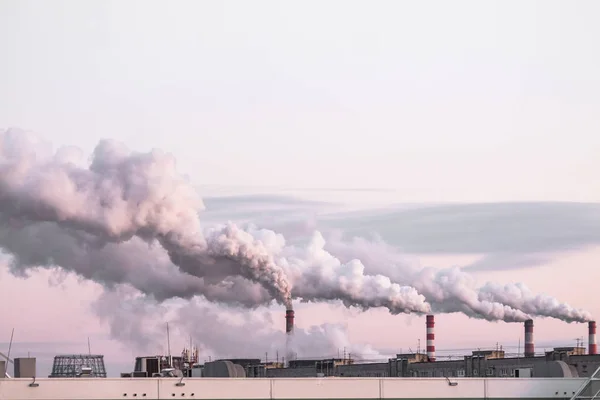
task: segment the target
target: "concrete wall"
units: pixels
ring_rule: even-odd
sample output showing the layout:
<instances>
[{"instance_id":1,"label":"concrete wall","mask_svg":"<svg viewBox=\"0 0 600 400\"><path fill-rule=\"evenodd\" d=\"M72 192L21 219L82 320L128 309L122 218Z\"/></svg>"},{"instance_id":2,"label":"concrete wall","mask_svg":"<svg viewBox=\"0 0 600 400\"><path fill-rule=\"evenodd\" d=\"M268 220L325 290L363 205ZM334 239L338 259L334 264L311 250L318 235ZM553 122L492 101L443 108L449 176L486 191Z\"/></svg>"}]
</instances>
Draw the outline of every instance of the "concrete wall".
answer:
<instances>
[{"instance_id":1,"label":"concrete wall","mask_svg":"<svg viewBox=\"0 0 600 400\"><path fill-rule=\"evenodd\" d=\"M0 379L1 379L5 377L6 369L6 362L2 360L0 360Z\"/></svg>"},{"instance_id":2,"label":"concrete wall","mask_svg":"<svg viewBox=\"0 0 600 400\"><path fill-rule=\"evenodd\" d=\"M278 368L266 369L266 377L274 378L277 377L317 377L317 372L315 367L300 367L298 368Z\"/></svg>"},{"instance_id":3,"label":"concrete wall","mask_svg":"<svg viewBox=\"0 0 600 400\"><path fill-rule=\"evenodd\" d=\"M356 377L466 377L516 377L517 373L522 377L589 377L600 365L600 356L588 356L563 356L561 361L545 356L537 357L521 358L487 359L483 357L466 356L461 360L442 361L421 363L409 363L404 360L391 360L387 363L340 365L327 373L331 376ZM302 368L293 368L271 369L267 370L266 377L300 377L317 376L317 371L315 367L304 367Z\"/></svg>"},{"instance_id":4,"label":"concrete wall","mask_svg":"<svg viewBox=\"0 0 600 400\"><path fill-rule=\"evenodd\" d=\"M36 399L59 400L101 399L108 400L130 398L165 399L184 398L224 400L247 399L245 400L326 399L485 399L569 399L587 381L583 379L488 379L472 378L448 380L444 378L437 379L385 378L350 378L340 379L330 378L278 379L210 378L184 378L178 387L180 380L176 378L120 378L115 379L61 378L45 378L36 380L37 387L30 387L31 379L0 379L0 400L32 400Z\"/></svg>"},{"instance_id":5,"label":"concrete wall","mask_svg":"<svg viewBox=\"0 0 600 400\"><path fill-rule=\"evenodd\" d=\"M356 364L337 366L335 374L336 376L351 377L390 377L390 367L389 363L373 363L371 364Z\"/></svg>"}]
</instances>

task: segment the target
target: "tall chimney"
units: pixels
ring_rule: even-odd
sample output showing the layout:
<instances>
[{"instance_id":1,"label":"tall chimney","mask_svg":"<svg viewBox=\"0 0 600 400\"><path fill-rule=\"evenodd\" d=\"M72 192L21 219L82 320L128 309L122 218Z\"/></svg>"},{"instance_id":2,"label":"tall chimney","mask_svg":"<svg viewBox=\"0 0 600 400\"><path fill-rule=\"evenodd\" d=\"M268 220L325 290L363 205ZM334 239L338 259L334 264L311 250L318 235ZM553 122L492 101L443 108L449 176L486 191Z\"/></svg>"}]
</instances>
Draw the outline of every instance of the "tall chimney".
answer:
<instances>
[{"instance_id":1,"label":"tall chimney","mask_svg":"<svg viewBox=\"0 0 600 400\"><path fill-rule=\"evenodd\" d=\"M428 360L432 362L435 361L435 347L434 342L435 338L434 327L435 326L434 315L426 315L426 332L427 354Z\"/></svg>"},{"instance_id":2,"label":"tall chimney","mask_svg":"<svg viewBox=\"0 0 600 400\"><path fill-rule=\"evenodd\" d=\"M588 354L592 355L596 355L597 354L596 333L596 322L591 320L588 324L589 338L589 347Z\"/></svg>"},{"instance_id":3,"label":"tall chimney","mask_svg":"<svg viewBox=\"0 0 600 400\"><path fill-rule=\"evenodd\" d=\"M285 317L286 319L286 332L287 334L291 334L293 330L294 326L294 310L290 309L288 309L287 308Z\"/></svg>"},{"instance_id":4,"label":"tall chimney","mask_svg":"<svg viewBox=\"0 0 600 400\"><path fill-rule=\"evenodd\" d=\"M524 356L527 357L534 357L535 354L534 350L534 346L533 327L534 327L533 320L530 319L525 321L525 349Z\"/></svg>"}]
</instances>

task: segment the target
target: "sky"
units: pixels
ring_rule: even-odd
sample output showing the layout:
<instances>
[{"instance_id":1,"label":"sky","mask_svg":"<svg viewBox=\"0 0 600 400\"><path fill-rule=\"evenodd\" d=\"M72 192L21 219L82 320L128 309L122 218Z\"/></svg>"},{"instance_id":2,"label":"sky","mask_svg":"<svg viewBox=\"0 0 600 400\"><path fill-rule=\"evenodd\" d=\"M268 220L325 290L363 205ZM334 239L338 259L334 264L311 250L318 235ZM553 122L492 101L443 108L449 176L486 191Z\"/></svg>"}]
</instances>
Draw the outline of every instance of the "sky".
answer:
<instances>
[{"instance_id":1,"label":"sky","mask_svg":"<svg viewBox=\"0 0 600 400\"><path fill-rule=\"evenodd\" d=\"M113 138L138 151L160 148L176 156L178 170L189 177L204 200L205 210L200 219L206 224L228 221L251 222L283 233L290 241L307 239L313 231L382 239L418 266L459 267L481 282L523 282L536 293L547 293L597 316L600 310L590 299L600 252L599 158L600 54L599 3L555 1L357 2L193 1L49 1L2 1L0 10L0 129L16 128L37 133L56 147L73 144L89 156L100 139ZM20 300L1 312L5 332L0 332L0 351L7 352L11 326L16 328L13 355L37 352L47 369L53 352L87 351L87 336L96 351L105 354L113 376L133 363L132 337L151 333L130 331L127 339L110 330L111 319L97 303L110 300L99 285L47 270L35 272L26 280L9 273L9 257L0 272L0 291ZM389 315L386 310L348 311L338 304L302 305L298 310L298 326L304 328L330 321L344 324L349 342L368 344L384 353L424 345L424 317ZM466 347L517 346L523 330L519 324L495 324L451 314L438 316L438 348L452 353ZM585 326L541 318L536 324L536 344L572 344L586 333ZM161 335L167 316L145 306L154 335ZM281 309L269 308L273 326L283 330ZM191 329L182 321L178 345L182 347ZM260 310L248 326L266 325Z\"/></svg>"}]
</instances>

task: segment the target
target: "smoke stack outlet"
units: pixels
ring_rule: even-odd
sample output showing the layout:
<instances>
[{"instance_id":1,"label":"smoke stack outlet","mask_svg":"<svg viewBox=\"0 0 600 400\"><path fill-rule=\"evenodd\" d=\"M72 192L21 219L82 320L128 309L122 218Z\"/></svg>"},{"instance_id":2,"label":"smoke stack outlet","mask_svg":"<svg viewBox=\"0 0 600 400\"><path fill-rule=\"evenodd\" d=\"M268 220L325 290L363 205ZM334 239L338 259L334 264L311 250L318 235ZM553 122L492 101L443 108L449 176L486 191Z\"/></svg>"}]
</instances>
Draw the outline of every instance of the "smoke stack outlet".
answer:
<instances>
[{"instance_id":1,"label":"smoke stack outlet","mask_svg":"<svg viewBox=\"0 0 600 400\"><path fill-rule=\"evenodd\" d=\"M589 341L589 345L588 354L592 355L596 355L597 353L596 332L596 322L591 320L588 324Z\"/></svg>"},{"instance_id":2,"label":"smoke stack outlet","mask_svg":"<svg viewBox=\"0 0 600 400\"><path fill-rule=\"evenodd\" d=\"M534 325L533 320L529 319L530 320L525 321L524 328L525 326L525 348L524 357L534 357L535 353L534 348L534 340L533 331Z\"/></svg>"},{"instance_id":3,"label":"smoke stack outlet","mask_svg":"<svg viewBox=\"0 0 600 400\"><path fill-rule=\"evenodd\" d=\"M434 330L435 324L434 315L426 315L426 348L428 360L432 362L435 361L435 335Z\"/></svg>"},{"instance_id":4,"label":"smoke stack outlet","mask_svg":"<svg viewBox=\"0 0 600 400\"><path fill-rule=\"evenodd\" d=\"M288 309L285 316L286 320L286 333L288 334L292 333L294 326L294 310Z\"/></svg>"}]
</instances>

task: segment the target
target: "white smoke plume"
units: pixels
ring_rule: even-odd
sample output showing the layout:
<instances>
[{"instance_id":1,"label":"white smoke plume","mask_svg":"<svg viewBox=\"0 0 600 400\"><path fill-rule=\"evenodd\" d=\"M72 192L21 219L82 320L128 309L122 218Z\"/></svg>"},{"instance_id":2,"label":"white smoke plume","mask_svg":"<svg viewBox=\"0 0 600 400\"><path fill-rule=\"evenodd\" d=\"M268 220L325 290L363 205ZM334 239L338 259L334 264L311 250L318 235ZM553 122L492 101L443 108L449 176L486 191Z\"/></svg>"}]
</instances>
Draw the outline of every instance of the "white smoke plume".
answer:
<instances>
[{"instance_id":1,"label":"white smoke plume","mask_svg":"<svg viewBox=\"0 0 600 400\"><path fill-rule=\"evenodd\" d=\"M592 315L587 311L580 309L576 309L565 303L560 303L557 299L545 294L534 294L524 283L513 283L503 285L491 282L488 282L480 288L479 297L483 300L501 302L529 313L535 315L558 318L568 322L586 322L592 320Z\"/></svg>"},{"instance_id":2,"label":"white smoke plume","mask_svg":"<svg viewBox=\"0 0 600 400\"><path fill-rule=\"evenodd\" d=\"M522 322L534 316L550 317L569 322L588 322L592 317L588 311L574 308L547 295L534 295L524 284L515 284L501 285L490 283L479 286L473 276L457 268L438 269L430 267L420 267L408 260L394 248L377 239L369 240L362 238L355 238L343 241L339 234L332 236L325 247L344 262L354 259L361 259L367 274L386 274L395 282L412 286L422 293L430 304L434 313L447 313L460 312L475 318L481 318L492 321L499 320L510 322Z\"/></svg>"},{"instance_id":3,"label":"white smoke plume","mask_svg":"<svg viewBox=\"0 0 600 400\"><path fill-rule=\"evenodd\" d=\"M288 253L292 253L280 261L288 273L293 284L292 296L306 301L341 300L347 307L353 306L365 309L372 307L386 307L392 314L409 313L413 311L429 312L431 309L424 296L420 295L416 289L410 286L402 286L391 281L387 276L379 274L371 275L365 273L365 266L358 260L352 260L345 264L324 249L325 240L321 234L316 231L307 247L302 249L288 249Z\"/></svg>"},{"instance_id":4,"label":"white smoke plume","mask_svg":"<svg viewBox=\"0 0 600 400\"><path fill-rule=\"evenodd\" d=\"M54 222L32 223L23 224L7 221L0 215L0 248L12 255L10 262L11 272L16 275L26 275L28 270L40 267L51 268L57 266L110 288L117 284L126 283L160 301L175 297L188 298L201 294L211 301L255 307L261 305L268 305L272 300L270 294L261 286L238 276L225 277L221 274L208 275L201 278L182 272L173 264L165 251L160 246L150 246L139 238L133 238L124 243L98 243L93 235L61 227Z\"/></svg>"},{"instance_id":5,"label":"white smoke plume","mask_svg":"<svg viewBox=\"0 0 600 400\"><path fill-rule=\"evenodd\" d=\"M195 189L176 171L174 157L157 150L146 153L132 153L118 142L103 140L96 146L90 168L77 167L72 161L71 152L61 149L55 154L40 148L42 144L32 136L20 131L6 130L0 133L0 211L3 217L24 222L53 222L65 227L92 234L101 243L122 243L136 236L149 242L156 240L167 250L172 261L184 271L199 278L222 268L233 270L239 275L263 285L278 302L286 305L290 299L290 288L280 268L275 265L257 242L249 240L241 241L229 231L216 235L208 243L201 234L198 213L204 206Z\"/></svg>"},{"instance_id":6,"label":"white smoke plume","mask_svg":"<svg viewBox=\"0 0 600 400\"><path fill-rule=\"evenodd\" d=\"M164 351L166 322L169 323L173 343L188 343L190 334L194 345L198 346L202 359L217 358L264 357L267 353L270 361L274 361L278 353L280 361L286 356L286 337L279 320L275 323L267 311L261 312L257 310L251 313L244 309L234 308L208 302L200 297L195 297L188 301L171 300L163 303L159 303L126 286L120 285L111 290L105 291L93 305L97 315L108 324L114 338L140 352L160 353ZM349 341L344 327L336 324L326 324L319 326L313 326L307 330L296 327L291 344L294 357L301 358L335 356L344 348L351 353L353 358L376 360L387 359L388 355L383 355L368 345L354 345Z\"/></svg>"},{"instance_id":7,"label":"white smoke plume","mask_svg":"<svg viewBox=\"0 0 600 400\"><path fill-rule=\"evenodd\" d=\"M276 262L265 242L231 224L201 232L198 214L202 207L202 202L193 187L176 172L174 157L157 150L147 153L132 153L116 142L104 140L95 148L90 167L77 165L74 148L61 148L55 153L33 136L14 129L0 132L0 217L6 229L0 237L0 245L14 256L13 270L20 268L58 265L100 282L111 284L126 282L158 298L183 297L203 294L209 299L247 304L254 298L256 302L252 306L265 304L264 294L254 288L243 288L242 278L260 284L271 298L291 307L291 284L282 266L290 267L282 258ZM296 290L310 295L311 300L329 300L337 297L346 303L362 307L385 306L393 312L429 312L429 306L416 290L396 285L382 277L368 277L355 264L345 268L329 268L329 272L340 276L328 276L317 291L300 287L325 276L314 276L320 265L305 270L314 275L297 277ZM172 268L162 256L154 260L141 247L140 239L150 247L158 243L167 251L170 261L179 267L181 273L171 274ZM121 263L120 258L139 258L139 266L131 261ZM241 300L232 285L240 288ZM161 286L160 281L166 274L165 285ZM103 263L102 258L109 259L111 263Z\"/></svg>"},{"instance_id":8,"label":"white smoke plume","mask_svg":"<svg viewBox=\"0 0 600 400\"><path fill-rule=\"evenodd\" d=\"M393 313L461 312L472 317L511 322L527 320L532 315L548 316L569 321L586 321L590 313L574 309L549 297L535 296L523 290L523 286L503 287L489 285L480 290L473 277L458 269L421 268L402 262L395 250L382 243L372 243L360 238L347 243L335 239L326 242L318 232L305 248L286 245L284 237L268 230L242 229L231 223L201 231L198 215L204 205L195 190L176 170L173 156L156 150L146 153L132 153L116 142L103 140L96 146L90 166L78 165L80 152L73 148L61 148L56 153L33 136L16 130L0 131L0 247L14 256L12 271L19 271L38 266L59 266L111 287L121 283L127 283L159 300L175 297L189 298L200 294L212 301L256 307L274 300L289 307L293 297L306 301L341 300L344 304L363 308L386 307Z\"/></svg>"}]
</instances>

